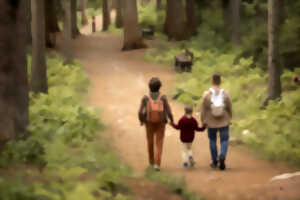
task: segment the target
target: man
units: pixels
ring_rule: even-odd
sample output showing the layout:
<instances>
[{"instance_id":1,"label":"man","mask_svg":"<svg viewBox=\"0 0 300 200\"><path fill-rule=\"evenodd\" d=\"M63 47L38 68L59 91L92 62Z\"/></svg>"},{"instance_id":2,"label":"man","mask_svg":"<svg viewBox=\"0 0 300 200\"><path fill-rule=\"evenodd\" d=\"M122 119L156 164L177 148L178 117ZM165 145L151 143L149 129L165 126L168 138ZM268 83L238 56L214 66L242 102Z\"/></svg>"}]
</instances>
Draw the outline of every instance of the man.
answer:
<instances>
[{"instance_id":1,"label":"man","mask_svg":"<svg viewBox=\"0 0 300 200\"><path fill-rule=\"evenodd\" d=\"M232 120L232 106L231 101L228 94L225 90L220 87L221 83L221 76L216 74L212 76L212 86L209 90L205 92L203 96L202 111L201 115L202 123L208 127L208 135L209 139L212 162L210 166L213 168L215 168L219 165L220 170L225 170L226 168L225 161L228 147L229 135L229 126ZM216 143L217 137L218 131L220 135L221 147L221 152L218 158L218 151Z\"/></svg>"},{"instance_id":2,"label":"man","mask_svg":"<svg viewBox=\"0 0 300 200\"><path fill-rule=\"evenodd\" d=\"M145 124L146 128L147 138L148 147L149 161L150 166L154 168L156 171L160 171L161 159L162 152L163 148L163 143L165 132L165 127L167 123L169 118L173 124L173 117L166 95L161 95L159 91L161 87L161 81L157 78L152 78L149 83L150 94L143 97L139 111L139 118L141 125ZM154 146L154 136L155 138L155 149Z\"/></svg>"}]
</instances>

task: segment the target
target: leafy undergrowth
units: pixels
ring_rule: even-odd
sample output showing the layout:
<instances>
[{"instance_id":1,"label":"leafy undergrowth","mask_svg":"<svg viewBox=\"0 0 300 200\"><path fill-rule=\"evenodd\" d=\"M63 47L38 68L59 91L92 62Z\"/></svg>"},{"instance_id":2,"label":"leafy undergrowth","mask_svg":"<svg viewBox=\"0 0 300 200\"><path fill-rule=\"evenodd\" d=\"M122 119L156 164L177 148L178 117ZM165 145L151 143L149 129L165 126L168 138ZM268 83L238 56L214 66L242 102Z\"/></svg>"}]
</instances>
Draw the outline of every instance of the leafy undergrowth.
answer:
<instances>
[{"instance_id":1,"label":"leafy undergrowth","mask_svg":"<svg viewBox=\"0 0 300 200\"><path fill-rule=\"evenodd\" d=\"M75 63L71 65L63 65L63 59L58 57L53 59L48 59L48 70L49 94L34 95L30 94L30 125L29 129L30 135L26 140L12 141L2 148L0 155L1 176L0 179L0 199L9 200L23 200L40 199L51 200L68 199L72 200L81 199L91 200L96 199L104 199L123 200L130 199L129 189L127 188L123 178L131 175L130 169L121 163L116 155L110 151L108 146L99 134L104 128L103 124L99 120L98 115L95 110L84 105L83 101L89 84L86 74L82 69L79 63ZM9 173L12 167L17 170L13 173Z\"/></svg>"},{"instance_id":2,"label":"leafy undergrowth","mask_svg":"<svg viewBox=\"0 0 300 200\"><path fill-rule=\"evenodd\" d=\"M182 197L187 200L205 200L205 198L199 196L198 194L192 193L188 190L184 181L184 180L181 179L177 177L166 175L159 173L156 172L151 169L147 169L145 175L145 177L149 179L150 180L160 183L167 186L170 192L178 195Z\"/></svg>"},{"instance_id":3,"label":"leafy undergrowth","mask_svg":"<svg viewBox=\"0 0 300 200\"><path fill-rule=\"evenodd\" d=\"M292 80L293 74L300 74L300 68L295 68L295 72L285 71L281 77L283 89L283 96L281 101L277 101L271 102L267 108L263 109L262 106L266 98L267 78L267 72L263 70L263 67L255 67L252 58L244 58L240 57L242 50L232 47L209 26L204 23L199 30L199 36L196 37L189 41L176 43L163 41L162 46L148 50L145 56L145 60L174 65L174 56L180 53L184 53L184 48L187 48L193 52L195 57L192 73L183 73L178 76L178 83L173 93L177 100L186 104L192 105L199 109L201 104L202 93L210 87L211 77L214 73L218 73L222 75L223 79L222 87L226 89L230 94L233 103L234 117L232 128L232 134L240 139L255 150L260 154L271 160L283 160L300 168L300 135L299 137L300 128L299 124L300 118L300 87L293 84Z\"/></svg>"}]
</instances>

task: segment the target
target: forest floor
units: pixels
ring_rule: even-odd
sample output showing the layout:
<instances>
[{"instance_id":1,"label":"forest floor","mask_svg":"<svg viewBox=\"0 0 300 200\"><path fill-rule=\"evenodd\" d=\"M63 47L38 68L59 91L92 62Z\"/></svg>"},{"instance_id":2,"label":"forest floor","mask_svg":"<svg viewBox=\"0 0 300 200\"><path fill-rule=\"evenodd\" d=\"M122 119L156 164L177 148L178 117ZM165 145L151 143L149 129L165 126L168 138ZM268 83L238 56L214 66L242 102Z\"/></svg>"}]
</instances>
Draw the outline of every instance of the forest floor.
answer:
<instances>
[{"instance_id":1,"label":"forest floor","mask_svg":"<svg viewBox=\"0 0 300 200\"><path fill-rule=\"evenodd\" d=\"M143 58L145 50L136 50L122 53L122 37L101 32L90 34L91 28L89 24L80 31L84 34L74 41L75 56L82 62L92 84L90 101L93 106L103 108L102 118L108 126L107 134L112 146L120 155L122 159L134 169L135 173L142 176L148 165L148 158L146 146L145 127L140 126L137 116L137 112L140 105L141 98L148 93L148 82L151 77L159 77L163 82L162 92L168 95L176 82L176 74L171 67L146 62ZM209 200L232 200L253 199L257 200L278 199L300 199L300 180L299 176L279 181L270 182L271 178L281 174L294 172L294 170L281 163L273 163L257 158L243 147L230 145L227 162L228 169L225 171L213 170L208 166L211 162L208 143L207 132L198 133L195 139L193 147L196 164L194 169L183 169L181 157L181 146L178 132L174 130L168 124L166 131L162 161L162 173L179 176L184 178L189 189L203 195ZM182 116L184 106L168 98L176 121ZM101 21L101 17L97 17L97 21Z\"/></svg>"}]
</instances>

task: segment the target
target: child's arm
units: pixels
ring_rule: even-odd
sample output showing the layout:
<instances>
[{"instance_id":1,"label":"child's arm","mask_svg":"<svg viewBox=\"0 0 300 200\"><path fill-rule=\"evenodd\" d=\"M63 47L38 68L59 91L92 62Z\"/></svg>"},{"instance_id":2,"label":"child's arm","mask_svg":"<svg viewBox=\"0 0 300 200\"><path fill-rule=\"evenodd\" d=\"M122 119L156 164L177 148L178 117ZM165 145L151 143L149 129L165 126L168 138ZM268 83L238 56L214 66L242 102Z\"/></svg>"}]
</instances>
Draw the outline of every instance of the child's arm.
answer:
<instances>
[{"instance_id":1,"label":"child's arm","mask_svg":"<svg viewBox=\"0 0 300 200\"><path fill-rule=\"evenodd\" d=\"M179 130L180 130L181 125L181 121L180 119L177 125L173 122L171 122L171 126L176 129Z\"/></svg>"},{"instance_id":2,"label":"child's arm","mask_svg":"<svg viewBox=\"0 0 300 200\"><path fill-rule=\"evenodd\" d=\"M201 132L205 130L206 129L206 125L205 124L201 127L199 127L198 123L195 119L196 125L196 126L195 130Z\"/></svg>"}]
</instances>

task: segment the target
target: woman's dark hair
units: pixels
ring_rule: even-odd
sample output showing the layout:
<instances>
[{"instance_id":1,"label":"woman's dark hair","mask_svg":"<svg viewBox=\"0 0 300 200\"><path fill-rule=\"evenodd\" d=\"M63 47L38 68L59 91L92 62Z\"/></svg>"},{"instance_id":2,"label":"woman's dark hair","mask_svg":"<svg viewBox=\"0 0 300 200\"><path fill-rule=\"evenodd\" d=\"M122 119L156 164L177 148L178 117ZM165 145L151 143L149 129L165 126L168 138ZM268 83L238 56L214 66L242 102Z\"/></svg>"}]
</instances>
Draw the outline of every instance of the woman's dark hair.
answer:
<instances>
[{"instance_id":1,"label":"woman's dark hair","mask_svg":"<svg viewBox=\"0 0 300 200\"><path fill-rule=\"evenodd\" d=\"M160 79L156 77L153 77L149 82L149 88L151 92L158 92L160 89L162 85Z\"/></svg>"},{"instance_id":2,"label":"woman's dark hair","mask_svg":"<svg viewBox=\"0 0 300 200\"><path fill-rule=\"evenodd\" d=\"M221 83L221 76L218 74L214 74L212 77L212 83L215 85L220 85Z\"/></svg>"}]
</instances>

